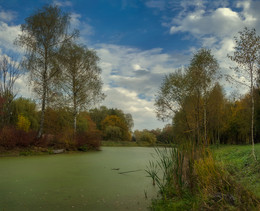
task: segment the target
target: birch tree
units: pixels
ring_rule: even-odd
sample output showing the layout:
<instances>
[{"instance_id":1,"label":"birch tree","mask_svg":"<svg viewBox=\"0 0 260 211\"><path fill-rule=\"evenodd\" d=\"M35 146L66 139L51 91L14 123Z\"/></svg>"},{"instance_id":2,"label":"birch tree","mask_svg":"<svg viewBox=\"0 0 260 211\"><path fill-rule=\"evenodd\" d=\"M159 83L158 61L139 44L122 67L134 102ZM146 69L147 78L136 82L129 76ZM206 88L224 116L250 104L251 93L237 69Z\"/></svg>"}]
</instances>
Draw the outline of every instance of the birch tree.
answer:
<instances>
[{"instance_id":1,"label":"birch tree","mask_svg":"<svg viewBox=\"0 0 260 211\"><path fill-rule=\"evenodd\" d=\"M65 43L73 38L77 36L77 30L68 35L68 31L70 16L66 13L62 12L58 6L47 5L38 10L32 15L25 19L25 23L21 25L21 29L22 33L18 37L15 42L18 45L24 48L26 51L25 55L26 59L24 65L30 72L30 80L34 88L35 93L38 95L41 101L41 112L40 125L37 137L40 138L43 132L44 119L45 115L46 104L48 91L54 77L58 74L60 69L56 67L55 60L60 47Z\"/></svg>"},{"instance_id":2,"label":"birch tree","mask_svg":"<svg viewBox=\"0 0 260 211\"><path fill-rule=\"evenodd\" d=\"M254 145L254 112L255 108L254 97L254 88L256 84L259 74L260 68L260 37L256 34L256 30L245 27L244 30L239 32L239 37L234 37L235 43L234 51L233 55L227 55L232 61L236 62L237 66L231 67L236 73L238 78L243 78L243 82L239 81L239 83L245 85L250 89L251 103L251 132L252 154L255 160L256 159Z\"/></svg>"},{"instance_id":3,"label":"birch tree","mask_svg":"<svg viewBox=\"0 0 260 211\"><path fill-rule=\"evenodd\" d=\"M210 50L206 49L200 49L193 57L190 64L188 68L183 71L179 70L166 76L160 88L155 100L156 113L158 118L163 120L168 119L173 119L174 115L180 110L185 111L185 115L186 121L188 125L188 131L192 131L196 138L196 142L199 143L200 139L200 130L201 114L200 110L202 110L202 99L203 101L203 112L204 140L206 145L207 143L207 97L208 93L213 84L214 79L217 74L218 67L218 63L212 54ZM189 123L189 122L192 118L193 121Z\"/></svg>"},{"instance_id":4,"label":"birch tree","mask_svg":"<svg viewBox=\"0 0 260 211\"><path fill-rule=\"evenodd\" d=\"M101 70L98 65L99 58L94 50L90 50L83 46L70 42L65 45L60 49L59 64L62 70L61 79L61 86L64 94L65 100L68 104L68 105L72 107L73 111L74 122L73 123L75 133L77 128L77 116L80 111L85 110L89 110L91 106L100 101L104 99L104 95L102 92L102 86L103 84L100 76Z\"/></svg>"},{"instance_id":5,"label":"birch tree","mask_svg":"<svg viewBox=\"0 0 260 211\"><path fill-rule=\"evenodd\" d=\"M197 96L198 102L202 96L203 100L203 119L204 137L204 141L206 145L208 144L207 129L207 108L208 94L214 83L213 82L216 78L218 74L217 70L219 69L219 66L217 61L211 53L212 52L208 49L202 48L194 55L191 61L188 75L190 88L188 89L192 92L194 92ZM198 103L198 110L199 108L199 101Z\"/></svg>"}]
</instances>

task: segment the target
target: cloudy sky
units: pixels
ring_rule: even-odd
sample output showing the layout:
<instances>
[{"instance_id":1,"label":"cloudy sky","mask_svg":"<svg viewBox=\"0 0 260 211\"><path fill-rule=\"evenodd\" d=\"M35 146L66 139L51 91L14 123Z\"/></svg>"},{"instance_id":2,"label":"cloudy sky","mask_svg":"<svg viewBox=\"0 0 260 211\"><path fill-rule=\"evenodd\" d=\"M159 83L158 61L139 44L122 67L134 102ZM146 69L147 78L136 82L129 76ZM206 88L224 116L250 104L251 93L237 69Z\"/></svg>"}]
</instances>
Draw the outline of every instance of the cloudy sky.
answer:
<instances>
[{"instance_id":1,"label":"cloudy sky","mask_svg":"<svg viewBox=\"0 0 260 211\"><path fill-rule=\"evenodd\" d=\"M56 4L71 15L71 27L79 29L81 34L80 42L96 50L101 60L99 65L102 69L102 77L104 84L104 91L107 96L103 104L110 108L118 108L127 113L132 113L136 129L145 129L161 128L166 124L157 120L154 110L154 99L164 76L169 73L188 64L192 56L199 48L204 47L212 49L213 54L220 64L222 74L228 72L232 64L227 58L227 54L232 53L234 45L233 37L246 26L255 29L259 35L260 29L260 0L244 0L240 1L222 0L123 0L73 0L69 1L31 0L0 0L0 54L14 55L21 51L12 44L20 31L20 24L24 23L24 19L30 15L39 8L46 4ZM28 86L28 82L25 75L16 82L21 95L25 97L33 97ZM234 88L222 79L222 83L228 95Z\"/></svg>"}]
</instances>

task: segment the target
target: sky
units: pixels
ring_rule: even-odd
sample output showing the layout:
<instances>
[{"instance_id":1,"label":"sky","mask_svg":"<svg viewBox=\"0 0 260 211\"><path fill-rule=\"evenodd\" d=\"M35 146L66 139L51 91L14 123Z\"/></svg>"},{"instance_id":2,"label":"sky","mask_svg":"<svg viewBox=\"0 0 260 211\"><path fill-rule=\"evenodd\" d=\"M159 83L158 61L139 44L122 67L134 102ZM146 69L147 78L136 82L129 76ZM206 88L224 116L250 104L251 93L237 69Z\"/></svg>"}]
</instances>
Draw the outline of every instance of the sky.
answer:
<instances>
[{"instance_id":1,"label":"sky","mask_svg":"<svg viewBox=\"0 0 260 211\"><path fill-rule=\"evenodd\" d=\"M71 19L71 28L79 29L80 33L79 42L91 49L95 49L100 59L99 65L102 70L103 90L107 97L101 104L111 108L121 109L126 113L132 114L135 124L134 129L150 129L163 128L167 122L158 121L155 113L154 100L165 75L173 72L188 65L193 55L202 47L209 48L219 63L221 74L233 74L230 68L234 64L227 58L227 54L232 54L234 46L234 38L244 27L255 28L257 33L260 34L260 0L229 1L225 0L131 0L73 0L69 1L55 0L0 0L0 55L19 55L23 52L12 44L20 32L20 25L24 23L25 18L31 15L39 8L47 4L56 4L64 11L70 13ZM29 87L26 73L15 83L20 95L27 98L35 98ZM238 87L227 83L224 79L220 79L220 83L224 86L227 96L236 89L241 93L248 91L246 87Z\"/></svg>"}]
</instances>

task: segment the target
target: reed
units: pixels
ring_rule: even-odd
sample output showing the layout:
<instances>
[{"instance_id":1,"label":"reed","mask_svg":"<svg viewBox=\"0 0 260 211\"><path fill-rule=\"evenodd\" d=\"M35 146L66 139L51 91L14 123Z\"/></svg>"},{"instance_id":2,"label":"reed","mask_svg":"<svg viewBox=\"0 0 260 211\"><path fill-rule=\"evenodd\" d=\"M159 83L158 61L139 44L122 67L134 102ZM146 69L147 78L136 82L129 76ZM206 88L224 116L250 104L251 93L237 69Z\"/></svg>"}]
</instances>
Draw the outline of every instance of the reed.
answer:
<instances>
[{"instance_id":1,"label":"reed","mask_svg":"<svg viewBox=\"0 0 260 211\"><path fill-rule=\"evenodd\" d=\"M153 206L156 207L159 203L162 210L170 208L179 210L222 210L226 209L231 210L259 210L260 206L259 199L252 193L236 182L229 173L225 170L223 166L215 160L209 148L202 146L194 145L190 142L187 142L180 147L162 148L156 148L155 151L154 160L149 162L146 171L153 181L153 184L158 187L161 197Z\"/></svg>"}]
</instances>

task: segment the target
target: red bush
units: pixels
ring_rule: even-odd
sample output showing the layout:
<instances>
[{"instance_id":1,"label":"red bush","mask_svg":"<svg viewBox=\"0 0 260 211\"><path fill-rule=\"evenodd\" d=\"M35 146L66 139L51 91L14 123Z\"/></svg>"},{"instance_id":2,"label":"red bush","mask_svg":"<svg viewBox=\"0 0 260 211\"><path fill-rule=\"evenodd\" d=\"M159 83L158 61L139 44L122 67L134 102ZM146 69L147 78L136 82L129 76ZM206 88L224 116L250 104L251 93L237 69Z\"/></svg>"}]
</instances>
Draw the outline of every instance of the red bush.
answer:
<instances>
[{"instance_id":1,"label":"red bush","mask_svg":"<svg viewBox=\"0 0 260 211\"><path fill-rule=\"evenodd\" d=\"M48 134L43 134L41 138L37 138L35 144L35 146L39 147L46 148L52 144L54 137L55 139L54 135Z\"/></svg>"},{"instance_id":2,"label":"red bush","mask_svg":"<svg viewBox=\"0 0 260 211\"><path fill-rule=\"evenodd\" d=\"M36 133L32 131L27 132L20 130L18 130L14 127L9 127L5 126L0 132L0 146L4 147L6 149L12 149L16 147L27 147L34 144L35 142Z\"/></svg>"},{"instance_id":3,"label":"red bush","mask_svg":"<svg viewBox=\"0 0 260 211\"><path fill-rule=\"evenodd\" d=\"M63 130L55 135L55 138L53 143L53 147L56 148L64 148L68 150L74 150L76 149L75 142L75 137L73 128L64 128Z\"/></svg>"},{"instance_id":4,"label":"red bush","mask_svg":"<svg viewBox=\"0 0 260 211\"><path fill-rule=\"evenodd\" d=\"M16 137L15 128L11 127L4 127L0 132L0 145L6 149L12 149L16 147L16 141L17 141Z\"/></svg>"},{"instance_id":5,"label":"red bush","mask_svg":"<svg viewBox=\"0 0 260 211\"><path fill-rule=\"evenodd\" d=\"M27 147L33 145L35 145L36 136L36 132L32 131L26 132L22 130L16 130L16 137L17 139L16 146L21 147Z\"/></svg>"},{"instance_id":6,"label":"red bush","mask_svg":"<svg viewBox=\"0 0 260 211\"><path fill-rule=\"evenodd\" d=\"M88 150L98 150L101 144L101 132L98 130L93 130L83 133L78 133L76 136L76 144L78 149L81 150L87 151Z\"/></svg>"}]
</instances>

